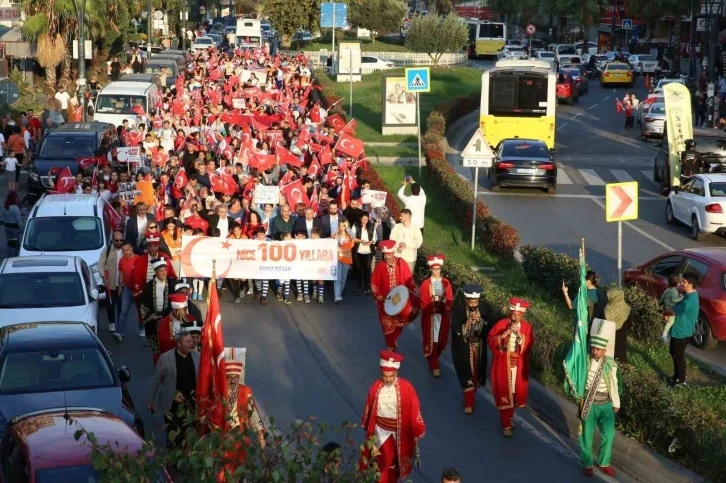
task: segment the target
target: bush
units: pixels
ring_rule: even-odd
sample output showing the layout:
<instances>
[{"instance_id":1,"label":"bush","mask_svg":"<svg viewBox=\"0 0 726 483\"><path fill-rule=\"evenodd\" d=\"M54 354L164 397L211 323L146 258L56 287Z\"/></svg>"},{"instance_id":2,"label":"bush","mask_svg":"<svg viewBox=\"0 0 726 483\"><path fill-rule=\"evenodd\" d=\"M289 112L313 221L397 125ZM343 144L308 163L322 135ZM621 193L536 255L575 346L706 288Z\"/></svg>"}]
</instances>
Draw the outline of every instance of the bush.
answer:
<instances>
[{"instance_id":1,"label":"bush","mask_svg":"<svg viewBox=\"0 0 726 483\"><path fill-rule=\"evenodd\" d=\"M526 245L519 249L522 259L522 268L528 280L537 285L549 294L556 297L561 298L562 280L567 284L570 296L574 299L579 289L580 277L578 260L565 254L556 252L545 247Z\"/></svg>"},{"instance_id":2,"label":"bush","mask_svg":"<svg viewBox=\"0 0 726 483\"><path fill-rule=\"evenodd\" d=\"M426 128L427 128L425 136L431 134L439 136L439 139L445 135L446 125L446 121L441 113L436 111L432 111L429 115L426 121ZM436 140L432 142L439 142Z\"/></svg>"},{"instance_id":3,"label":"bush","mask_svg":"<svg viewBox=\"0 0 726 483\"><path fill-rule=\"evenodd\" d=\"M332 35L333 29L323 28L325 29L321 29L321 36L318 40L319 43L326 44L331 44L332 49ZM336 29L335 34L336 44L344 40L344 31L341 29Z\"/></svg>"},{"instance_id":4,"label":"bush","mask_svg":"<svg viewBox=\"0 0 726 483\"><path fill-rule=\"evenodd\" d=\"M636 286L626 286L624 289L626 303L631 306L630 325L629 333L636 339L648 344L659 344L663 328L665 323L661 308L658 301Z\"/></svg>"}]
</instances>

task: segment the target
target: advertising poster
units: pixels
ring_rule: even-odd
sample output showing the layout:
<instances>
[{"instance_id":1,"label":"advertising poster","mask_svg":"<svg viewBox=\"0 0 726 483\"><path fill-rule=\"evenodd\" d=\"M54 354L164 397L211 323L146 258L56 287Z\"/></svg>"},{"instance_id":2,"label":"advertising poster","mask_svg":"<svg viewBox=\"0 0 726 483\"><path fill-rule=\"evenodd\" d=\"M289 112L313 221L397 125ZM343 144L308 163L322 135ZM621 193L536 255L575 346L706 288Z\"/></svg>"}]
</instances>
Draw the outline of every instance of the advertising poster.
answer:
<instances>
[{"instance_id":1,"label":"advertising poster","mask_svg":"<svg viewBox=\"0 0 726 483\"><path fill-rule=\"evenodd\" d=\"M386 135L393 134L415 134L417 131L417 115L416 94L405 92L406 80L405 76L391 76L384 76L382 90L383 94L382 103L382 111L383 115L382 124L382 134Z\"/></svg>"}]
</instances>

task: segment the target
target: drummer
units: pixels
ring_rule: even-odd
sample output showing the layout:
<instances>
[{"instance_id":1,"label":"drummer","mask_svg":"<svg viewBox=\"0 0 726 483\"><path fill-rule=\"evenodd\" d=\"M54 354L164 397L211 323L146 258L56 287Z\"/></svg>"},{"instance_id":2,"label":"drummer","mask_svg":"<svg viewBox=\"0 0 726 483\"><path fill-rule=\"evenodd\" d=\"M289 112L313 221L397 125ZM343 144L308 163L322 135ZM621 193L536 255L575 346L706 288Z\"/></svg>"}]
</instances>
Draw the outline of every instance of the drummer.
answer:
<instances>
[{"instance_id":1,"label":"drummer","mask_svg":"<svg viewBox=\"0 0 726 483\"><path fill-rule=\"evenodd\" d=\"M404 326L413 321L418 314L420 303L418 297L418 292L411 272L405 261L395 256L395 250L396 242L392 240L386 240L378 243L378 247L382 253L384 263L377 264L372 275L371 286L373 296L377 304L379 317L388 351L394 351L397 347L397 340L401 333ZM385 302L391 291L397 286L402 286L408 290L409 296L408 300L402 300L406 297L394 297L389 302L388 314L385 309Z\"/></svg>"}]
</instances>

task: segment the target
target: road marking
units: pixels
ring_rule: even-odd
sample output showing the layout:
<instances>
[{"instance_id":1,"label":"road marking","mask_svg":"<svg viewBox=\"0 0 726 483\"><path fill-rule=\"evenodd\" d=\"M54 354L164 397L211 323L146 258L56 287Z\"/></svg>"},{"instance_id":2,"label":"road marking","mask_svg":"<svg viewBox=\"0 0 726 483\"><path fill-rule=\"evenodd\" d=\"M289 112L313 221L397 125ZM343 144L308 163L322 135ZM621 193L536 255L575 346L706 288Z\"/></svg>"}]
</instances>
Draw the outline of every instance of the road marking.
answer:
<instances>
[{"instance_id":1,"label":"road marking","mask_svg":"<svg viewBox=\"0 0 726 483\"><path fill-rule=\"evenodd\" d=\"M650 234L639 228L632 223L628 221L624 221L623 224L631 228L635 231L651 241L659 245L668 251L673 251L677 248L672 247ZM605 210L605 204L601 201L593 197L592 200L594 202L598 205ZM647 198L644 197L639 197L639 202Z\"/></svg>"},{"instance_id":2,"label":"road marking","mask_svg":"<svg viewBox=\"0 0 726 483\"><path fill-rule=\"evenodd\" d=\"M639 170L640 173L649 181L654 184L656 184L652 177L653 176L653 172L649 170Z\"/></svg>"},{"instance_id":3,"label":"road marking","mask_svg":"<svg viewBox=\"0 0 726 483\"><path fill-rule=\"evenodd\" d=\"M569 185L573 184L573 183L572 179L568 176L564 170L565 169L558 168L557 177L557 184L560 185L560 184Z\"/></svg>"},{"instance_id":4,"label":"road marking","mask_svg":"<svg viewBox=\"0 0 726 483\"><path fill-rule=\"evenodd\" d=\"M617 180L619 182L628 182L633 181L633 179L626 171L622 170L610 170L610 171Z\"/></svg>"},{"instance_id":5,"label":"road marking","mask_svg":"<svg viewBox=\"0 0 726 483\"><path fill-rule=\"evenodd\" d=\"M558 129L562 128L568 124L569 123L565 122L557 126L557 130L560 130Z\"/></svg>"},{"instance_id":6,"label":"road marking","mask_svg":"<svg viewBox=\"0 0 726 483\"><path fill-rule=\"evenodd\" d=\"M581 169L578 170L588 185L597 186L603 186L606 184L597 174L594 169Z\"/></svg>"},{"instance_id":7,"label":"road marking","mask_svg":"<svg viewBox=\"0 0 726 483\"><path fill-rule=\"evenodd\" d=\"M588 199L605 199L605 196L578 194L562 194L560 193L552 195L548 195L541 193L502 192L482 191L477 194L480 196L511 196L528 197L551 198L565 198ZM656 201L663 202L663 197L639 197L639 201Z\"/></svg>"},{"instance_id":8,"label":"road marking","mask_svg":"<svg viewBox=\"0 0 726 483\"><path fill-rule=\"evenodd\" d=\"M603 100L602 102L604 102L608 100L609 98L610 100L610 96L606 96Z\"/></svg>"},{"instance_id":9,"label":"road marking","mask_svg":"<svg viewBox=\"0 0 726 483\"><path fill-rule=\"evenodd\" d=\"M599 102L595 104L588 107L587 109L591 109L596 107L601 103Z\"/></svg>"},{"instance_id":10,"label":"road marking","mask_svg":"<svg viewBox=\"0 0 726 483\"><path fill-rule=\"evenodd\" d=\"M574 115L571 119L572 120L574 120L582 114L584 113L582 111Z\"/></svg>"},{"instance_id":11,"label":"road marking","mask_svg":"<svg viewBox=\"0 0 726 483\"><path fill-rule=\"evenodd\" d=\"M616 91L616 90L614 87L612 90L613 95L615 93Z\"/></svg>"}]
</instances>

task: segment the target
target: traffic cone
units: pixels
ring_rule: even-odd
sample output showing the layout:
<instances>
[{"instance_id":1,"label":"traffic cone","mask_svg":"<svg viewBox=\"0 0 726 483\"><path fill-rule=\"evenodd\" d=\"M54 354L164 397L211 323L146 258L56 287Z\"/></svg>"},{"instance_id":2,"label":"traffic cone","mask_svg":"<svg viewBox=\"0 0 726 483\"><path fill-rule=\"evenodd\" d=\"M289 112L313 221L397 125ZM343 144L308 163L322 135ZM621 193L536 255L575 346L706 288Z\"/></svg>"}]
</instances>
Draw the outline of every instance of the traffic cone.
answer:
<instances>
[{"instance_id":1,"label":"traffic cone","mask_svg":"<svg viewBox=\"0 0 726 483\"><path fill-rule=\"evenodd\" d=\"M646 74L645 83L646 88L648 88L648 90L651 86L651 79L649 74Z\"/></svg>"}]
</instances>

